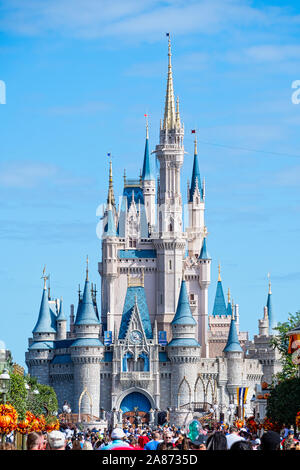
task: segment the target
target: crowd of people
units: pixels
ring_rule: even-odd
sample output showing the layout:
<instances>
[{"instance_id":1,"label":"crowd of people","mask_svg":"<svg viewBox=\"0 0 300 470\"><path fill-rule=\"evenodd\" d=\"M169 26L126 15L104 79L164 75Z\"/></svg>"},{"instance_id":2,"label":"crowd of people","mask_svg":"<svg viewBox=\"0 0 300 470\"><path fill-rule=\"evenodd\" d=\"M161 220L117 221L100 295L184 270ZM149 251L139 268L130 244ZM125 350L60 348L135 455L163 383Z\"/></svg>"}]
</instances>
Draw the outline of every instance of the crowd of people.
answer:
<instances>
[{"instance_id":1,"label":"crowd of people","mask_svg":"<svg viewBox=\"0 0 300 470\"><path fill-rule=\"evenodd\" d=\"M27 450L118 450L124 449L129 450L161 451L178 450L182 451L195 450L294 450L300 450L300 432L297 436L289 426L284 426L280 433L269 431L264 432L259 436L250 432L247 427L239 429L233 425L228 427L216 422L213 427L209 425L199 426L199 432L197 437L191 438L188 427L179 428L167 424L158 426L141 425L137 427L128 425L114 428L110 432L106 430L88 429L84 432L74 425L62 424L60 430L47 433L32 432L27 437ZM1 444L0 450L15 450L14 443L6 441Z\"/></svg>"}]
</instances>

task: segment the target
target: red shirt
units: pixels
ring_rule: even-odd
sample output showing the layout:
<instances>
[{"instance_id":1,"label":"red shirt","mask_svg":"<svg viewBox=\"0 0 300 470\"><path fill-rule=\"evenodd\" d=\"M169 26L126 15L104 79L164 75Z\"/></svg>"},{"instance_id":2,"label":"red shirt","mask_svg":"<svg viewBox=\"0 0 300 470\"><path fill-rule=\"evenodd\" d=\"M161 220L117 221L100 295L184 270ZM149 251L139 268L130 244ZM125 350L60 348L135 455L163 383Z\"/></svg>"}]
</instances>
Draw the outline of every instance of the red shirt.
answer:
<instances>
[{"instance_id":1,"label":"red shirt","mask_svg":"<svg viewBox=\"0 0 300 470\"><path fill-rule=\"evenodd\" d=\"M149 440L148 436L144 435L142 437L141 435L138 439L138 442L139 446L143 449L145 445L145 444L149 442Z\"/></svg>"}]
</instances>

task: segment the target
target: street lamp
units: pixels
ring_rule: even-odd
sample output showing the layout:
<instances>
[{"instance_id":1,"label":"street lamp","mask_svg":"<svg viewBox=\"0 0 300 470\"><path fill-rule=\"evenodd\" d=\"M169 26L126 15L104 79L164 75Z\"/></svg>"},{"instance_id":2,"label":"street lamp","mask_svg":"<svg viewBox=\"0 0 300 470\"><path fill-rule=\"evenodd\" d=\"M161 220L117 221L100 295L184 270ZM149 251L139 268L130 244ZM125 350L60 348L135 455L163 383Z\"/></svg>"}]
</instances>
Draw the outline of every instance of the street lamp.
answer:
<instances>
[{"instance_id":1,"label":"street lamp","mask_svg":"<svg viewBox=\"0 0 300 470\"><path fill-rule=\"evenodd\" d=\"M8 392L9 391L10 377L9 373L7 369L4 369L0 376L0 394L3 395L3 402L5 405L6 401L6 395Z\"/></svg>"}]
</instances>

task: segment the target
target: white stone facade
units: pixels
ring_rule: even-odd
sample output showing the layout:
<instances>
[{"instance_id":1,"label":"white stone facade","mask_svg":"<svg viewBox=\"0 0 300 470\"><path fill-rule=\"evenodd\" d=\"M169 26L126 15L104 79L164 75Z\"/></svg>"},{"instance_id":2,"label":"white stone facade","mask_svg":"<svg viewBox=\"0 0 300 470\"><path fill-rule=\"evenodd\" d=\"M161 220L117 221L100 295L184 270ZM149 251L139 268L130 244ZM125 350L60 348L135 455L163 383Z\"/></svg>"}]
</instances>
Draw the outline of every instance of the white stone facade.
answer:
<instances>
[{"instance_id":1,"label":"white stone facade","mask_svg":"<svg viewBox=\"0 0 300 470\"><path fill-rule=\"evenodd\" d=\"M69 332L60 321L56 334L46 333L29 340L29 349L25 356L29 372L41 382L53 386L57 394L60 408L66 399L75 413L79 411L78 404L81 399L81 413L90 413L99 418L102 410L109 411L120 408L125 398L133 393L143 396L152 409L163 410L170 408L170 419L177 424L183 424L194 410L203 409L218 403L218 413L224 413L225 417L230 403L236 403L236 387L249 387L248 395L250 399L264 375L268 377L274 370L262 362L263 354L257 340L249 353L223 353L230 325L230 318L211 319L209 325L208 290L210 283L211 258L201 254L207 232L204 221L205 205L205 183L197 180L195 193L189 195L189 226L183 231L182 211L183 207L180 185L180 171L184 161L184 127L180 120L179 107L175 110L170 50L165 116L160 131L160 141L155 151L160 164L159 180L146 180L133 183L125 182L124 191L131 196L124 201L124 211L113 206L114 232L102 234L102 259L99 263L99 273L101 277L101 325L88 324L83 327L76 326L73 307L71 311L71 326ZM192 315L196 322L195 329L184 325L176 330L171 324L176 312L183 277L185 279ZM137 301L131 311L126 330L122 337L121 332L127 293L130 286L144 290L152 332L147 335L145 331L145 308ZM167 342L179 339L180 346L159 345L159 331L167 331ZM112 344L104 346L104 331L112 331ZM143 225L143 210L141 199L145 204L145 212L147 220L147 237ZM247 333L241 333L239 337L244 348L248 338ZM83 341L78 348L72 342L79 339ZM215 339L219 349L211 346ZM91 343L95 339L100 340L102 344ZM251 412L247 401L246 414ZM138 332L133 340L132 332Z\"/></svg>"}]
</instances>

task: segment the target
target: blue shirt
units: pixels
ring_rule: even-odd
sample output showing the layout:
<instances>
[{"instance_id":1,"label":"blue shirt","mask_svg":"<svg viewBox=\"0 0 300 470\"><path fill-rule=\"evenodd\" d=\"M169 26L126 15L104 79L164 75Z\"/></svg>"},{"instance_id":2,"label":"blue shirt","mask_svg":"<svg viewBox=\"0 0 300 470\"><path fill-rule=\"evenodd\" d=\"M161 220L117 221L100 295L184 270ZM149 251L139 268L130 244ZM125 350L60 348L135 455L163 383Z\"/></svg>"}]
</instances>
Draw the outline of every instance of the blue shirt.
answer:
<instances>
[{"instance_id":1,"label":"blue shirt","mask_svg":"<svg viewBox=\"0 0 300 470\"><path fill-rule=\"evenodd\" d=\"M144 450L157 450L157 448L160 443L159 441L151 440L153 441L149 441L144 447Z\"/></svg>"}]
</instances>

